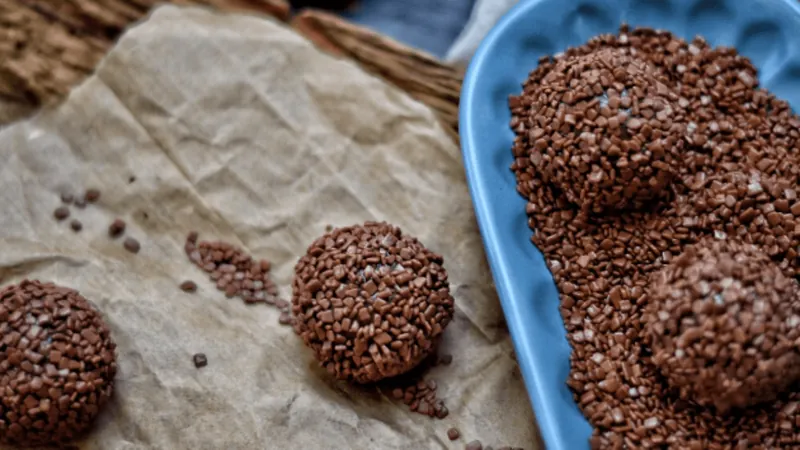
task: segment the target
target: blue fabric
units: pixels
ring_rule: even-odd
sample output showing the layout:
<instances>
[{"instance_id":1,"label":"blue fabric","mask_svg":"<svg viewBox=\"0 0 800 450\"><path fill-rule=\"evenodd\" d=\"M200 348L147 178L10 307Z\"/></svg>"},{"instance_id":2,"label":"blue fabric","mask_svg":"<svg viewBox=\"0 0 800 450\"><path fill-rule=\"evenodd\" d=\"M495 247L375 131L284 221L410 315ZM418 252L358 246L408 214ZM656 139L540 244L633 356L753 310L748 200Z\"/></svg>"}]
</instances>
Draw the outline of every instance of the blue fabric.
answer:
<instances>
[{"instance_id":1,"label":"blue fabric","mask_svg":"<svg viewBox=\"0 0 800 450\"><path fill-rule=\"evenodd\" d=\"M367 27L410 46L429 52L438 57L443 57L463 28L471 13L474 0L358 0L356 6L342 15L349 20Z\"/></svg>"}]
</instances>

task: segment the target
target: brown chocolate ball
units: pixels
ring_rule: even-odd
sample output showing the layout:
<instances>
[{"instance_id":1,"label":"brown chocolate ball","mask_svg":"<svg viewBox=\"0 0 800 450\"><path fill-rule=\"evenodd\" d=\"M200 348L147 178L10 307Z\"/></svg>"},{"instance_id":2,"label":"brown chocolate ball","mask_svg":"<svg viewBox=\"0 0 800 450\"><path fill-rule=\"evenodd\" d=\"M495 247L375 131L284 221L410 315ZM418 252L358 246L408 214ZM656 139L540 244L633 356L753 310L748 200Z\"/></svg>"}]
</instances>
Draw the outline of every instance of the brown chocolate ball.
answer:
<instances>
[{"instance_id":1,"label":"brown chocolate ball","mask_svg":"<svg viewBox=\"0 0 800 450\"><path fill-rule=\"evenodd\" d=\"M293 286L292 310L295 317L295 330L315 353L321 365L337 378L362 383L373 382L410 371L428 355L454 314L454 300L450 294L447 273L443 267L443 258L425 248L417 239L403 235L399 228L385 223L368 222L364 225L335 229L316 240L296 265Z\"/></svg>"},{"instance_id":2,"label":"brown chocolate ball","mask_svg":"<svg viewBox=\"0 0 800 450\"><path fill-rule=\"evenodd\" d=\"M109 330L100 315L85 298L73 290L48 283L26 280L17 285L10 285L0 290L0 444L29 446L52 445L71 441L87 430L112 394L117 367L114 343L111 339Z\"/></svg>"},{"instance_id":3,"label":"brown chocolate ball","mask_svg":"<svg viewBox=\"0 0 800 450\"><path fill-rule=\"evenodd\" d=\"M786 277L771 259L754 246L730 240L707 239L688 250L653 276L646 317L646 338L651 348L653 362L682 399L714 408L721 413L774 399L800 378L800 354L798 350L800 317L800 289L793 278Z\"/></svg>"},{"instance_id":4,"label":"brown chocolate ball","mask_svg":"<svg viewBox=\"0 0 800 450\"><path fill-rule=\"evenodd\" d=\"M602 48L588 54L576 55L568 54L542 64L525 84L523 95L511 100L522 106L521 117L526 121L524 134L517 136L517 144L525 148L525 154L544 180L587 215L613 210L642 208L653 200L669 196L669 183L679 171L686 127L682 123L684 116L671 81L649 62L637 57L631 48Z\"/></svg>"}]
</instances>

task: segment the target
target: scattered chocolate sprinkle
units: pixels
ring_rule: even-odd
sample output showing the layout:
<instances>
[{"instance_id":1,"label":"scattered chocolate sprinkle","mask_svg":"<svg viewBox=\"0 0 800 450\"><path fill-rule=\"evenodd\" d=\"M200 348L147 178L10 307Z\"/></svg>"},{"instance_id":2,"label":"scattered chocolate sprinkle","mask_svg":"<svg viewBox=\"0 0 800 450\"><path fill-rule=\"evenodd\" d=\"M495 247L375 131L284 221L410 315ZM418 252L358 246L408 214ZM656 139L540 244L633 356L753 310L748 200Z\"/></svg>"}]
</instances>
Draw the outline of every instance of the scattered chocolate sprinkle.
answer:
<instances>
[{"instance_id":1,"label":"scattered chocolate sprinkle","mask_svg":"<svg viewBox=\"0 0 800 450\"><path fill-rule=\"evenodd\" d=\"M72 203L74 199L74 197L71 193L65 192L63 193L62 193L60 197L63 203L68 204Z\"/></svg>"},{"instance_id":2,"label":"scattered chocolate sprinkle","mask_svg":"<svg viewBox=\"0 0 800 450\"><path fill-rule=\"evenodd\" d=\"M209 274L210 279L215 282L218 290L225 292L227 298L238 297L249 304L260 303L274 304L284 311L288 310L289 303L277 298L278 290L268 274L272 266L268 260L255 260L243 250L224 242L198 241L198 233L193 231L188 234L184 247L184 251L192 263Z\"/></svg>"},{"instance_id":3,"label":"scattered chocolate sprinkle","mask_svg":"<svg viewBox=\"0 0 800 450\"><path fill-rule=\"evenodd\" d=\"M185 292L189 293L193 293L197 291L197 287L196 283L190 280L185 280L187 281L183 281L180 285L180 289Z\"/></svg>"},{"instance_id":4,"label":"scattered chocolate sprinkle","mask_svg":"<svg viewBox=\"0 0 800 450\"><path fill-rule=\"evenodd\" d=\"M282 325L289 325L293 324L293 319L290 313L286 312L287 311L282 311L279 317L279 323Z\"/></svg>"},{"instance_id":5,"label":"scattered chocolate sprinkle","mask_svg":"<svg viewBox=\"0 0 800 450\"><path fill-rule=\"evenodd\" d=\"M293 286L292 311L296 319L295 329L330 374L340 379L366 383L402 374L413 368L432 352L439 337L453 316L454 306L442 257L428 250L416 239L403 235L400 229L385 223L369 222L363 225L336 229L316 240L296 265Z\"/></svg>"},{"instance_id":6,"label":"scattered chocolate sprinkle","mask_svg":"<svg viewBox=\"0 0 800 450\"><path fill-rule=\"evenodd\" d=\"M465 450L483 450L483 446L481 442L477 440L475 440L470 442L466 445Z\"/></svg>"},{"instance_id":7,"label":"scattered chocolate sprinkle","mask_svg":"<svg viewBox=\"0 0 800 450\"><path fill-rule=\"evenodd\" d=\"M70 211L68 207L64 206L59 206L54 210L53 215L55 219L59 221L63 221L64 220L70 216Z\"/></svg>"},{"instance_id":8,"label":"scattered chocolate sprinkle","mask_svg":"<svg viewBox=\"0 0 800 450\"><path fill-rule=\"evenodd\" d=\"M82 223L78 220L74 219L70 222L70 226L72 230L76 232L80 232L81 231L83 227Z\"/></svg>"},{"instance_id":9,"label":"scattered chocolate sprinkle","mask_svg":"<svg viewBox=\"0 0 800 450\"><path fill-rule=\"evenodd\" d=\"M110 336L110 331L99 313L76 291L49 283L26 280L17 285L11 285L0 289L0 444L16 446L49 446L74 440L87 430L112 394L117 367L115 351L116 347Z\"/></svg>"},{"instance_id":10,"label":"scattered chocolate sprinkle","mask_svg":"<svg viewBox=\"0 0 800 450\"><path fill-rule=\"evenodd\" d=\"M134 183L136 181L136 177L132 175L132 176L129 177L128 182L130 183Z\"/></svg>"},{"instance_id":11,"label":"scattered chocolate sprinkle","mask_svg":"<svg viewBox=\"0 0 800 450\"><path fill-rule=\"evenodd\" d=\"M207 366L208 362L206 355L202 353L198 353L193 355L193 362L196 368L201 368Z\"/></svg>"},{"instance_id":12,"label":"scattered chocolate sprinkle","mask_svg":"<svg viewBox=\"0 0 800 450\"><path fill-rule=\"evenodd\" d=\"M131 237L127 237L123 242L123 247L128 251L135 254L139 252L140 250L140 245L139 241Z\"/></svg>"},{"instance_id":13,"label":"scattered chocolate sprinkle","mask_svg":"<svg viewBox=\"0 0 800 450\"><path fill-rule=\"evenodd\" d=\"M101 191L95 188L91 188L86 191L84 198L87 203L94 203L98 201L101 195Z\"/></svg>"},{"instance_id":14,"label":"scattered chocolate sprinkle","mask_svg":"<svg viewBox=\"0 0 800 450\"><path fill-rule=\"evenodd\" d=\"M402 401L413 412L432 417L442 419L448 416L449 412L443 401L437 397L437 384L433 380L423 381L422 374L428 367L428 363L423 363L412 372L404 374L401 376L386 380L382 385L389 391L394 399Z\"/></svg>"},{"instance_id":15,"label":"scattered chocolate sprinkle","mask_svg":"<svg viewBox=\"0 0 800 450\"><path fill-rule=\"evenodd\" d=\"M447 436L449 440L453 441L459 439L460 435L460 433L458 429L453 427L447 430Z\"/></svg>"},{"instance_id":16,"label":"scattered chocolate sprinkle","mask_svg":"<svg viewBox=\"0 0 800 450\"><path fill-rule=\"evenodd\" d=\"M109 226L108 231L108 235L112 238L116 238L122 235L126 228L126 224L123 220L119 219L115 219Z\"/></svg>"},{"instance_id":17,"label":"scattered chocolate sprinkle","mask_svg":"<svg viewBox=\"0 0 800 450\"><path fill-rule=\"evenodd\" d=\"M448 354L443 354L445 355L441 355L438 361L439 364L445 365L449 365L451 364L453 359L452 355Z\"/></svg>"},{"instance_id":18,"label":"scattered chocolate sprinkle","mask_svg":"<svg viewBox=\"0 0 800 450\"><path fill-rule=\"evenodd\" d=\"M777 395L777 400L720 414L696 390L709 388L703 384L689 388L682 375L702 383L716 376L745 381L744 395L730 393L725 386L717 386L723 408L759 400L762 387L768 396L784 387L772 383L781 366L780 358L795 351L793 310L798 300L776 308L774 300L793 289L780 280L763 299L745 299L738 288L730 290L733 310L703 307L704 284L690 285L692 280L718 277L724 269L714 266L707 275L685 272L672 282L655 287L653 279L688 249L704 239L739 240L757 247L774 265L761 264L762 275L742 274L743 292L760 292L767 284L757 279L766 274L776 280L775 267L789 280L799 274L800 204L796 190L800 180L800 120L792 114L788 104L759 88L756 69L732 48L712 48L700 37L688 43L665 32L621 27L619 35L602 35L557 56L541 58L520 96L510 97L511 125L516 134L513 150L517 189L528 201L526 210L534 244L542 251L561 295L561 312L572 349L569 385L580 408L595 429L591 448L771 449L800 447L800 394L793 388ZM649 74L639 86L623 77L627 67L603 67L603 59L591 56L611 52L641 61L633 64ZM688 296L661 303L664 331L645 314L650 295L663 296L686 291ZM758 324L746 309L772 308L772 317ZM695 363L703 358L729 371L698 372ZM708 317L717 317L700 336L689 324ZM665 356L680 349L701 353L684 355L680 361ZM755 372L745 372L748 358L756 358ZM731 261L732 267L748 267L753 262ZM621 73L623 89L615 87L617 71ZM787 378L794 376L792 364L787 365Z\"/></svg>"}]
</instances>

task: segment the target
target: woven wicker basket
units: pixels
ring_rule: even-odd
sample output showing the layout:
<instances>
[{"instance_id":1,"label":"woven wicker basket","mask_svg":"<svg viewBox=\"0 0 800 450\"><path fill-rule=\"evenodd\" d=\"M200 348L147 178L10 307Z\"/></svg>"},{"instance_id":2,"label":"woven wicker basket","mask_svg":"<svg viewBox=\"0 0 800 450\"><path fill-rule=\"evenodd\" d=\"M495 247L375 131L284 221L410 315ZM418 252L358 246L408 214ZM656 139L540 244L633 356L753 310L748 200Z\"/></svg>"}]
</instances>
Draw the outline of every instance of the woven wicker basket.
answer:
<instances>
[{"instance_id":1,"label":"woven wicker basket","mask_svg":"<svg viewBox=\"0 0 800 450\"><path fill-rule=\"evenodd\" d=\"M0 0L0 124L21 118L43 105L57 102L67 94L71 88L90 73L121 32L130 24L143 18L160 0ZM291 25L322 48L341 57L352 59L364 69L394 84L433 109L456 139L458 99L463 73L462 69L444 64L435 58L323 12L306 10L291 20ZM284 0L170 0L176 4L211 6L227 11L248 11L271 15L282 21L290 20L290 7Z\"/></svg>"}]
</instances>

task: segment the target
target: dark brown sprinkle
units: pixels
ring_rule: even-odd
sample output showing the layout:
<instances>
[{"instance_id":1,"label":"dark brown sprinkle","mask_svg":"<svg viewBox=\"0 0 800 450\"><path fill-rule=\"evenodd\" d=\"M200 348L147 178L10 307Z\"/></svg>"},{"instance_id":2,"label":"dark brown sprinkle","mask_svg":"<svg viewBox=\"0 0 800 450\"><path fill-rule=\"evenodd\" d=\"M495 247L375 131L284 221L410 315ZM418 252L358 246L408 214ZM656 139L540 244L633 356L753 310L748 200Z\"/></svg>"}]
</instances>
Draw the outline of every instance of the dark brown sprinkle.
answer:
<instances>
[{"instance_id":1,"label":"dark brown sprinkle","mask_svg":"<svg viewBox=\"0 0 800 450\"><path fill-rule=\"evenodd\" d=\"M269 276L271 262L264 260L255 260L243 250L224 242L197 241L199 236L196 231L192 231L188 233L184 248L185 253L192 263L209 274L210 279L214 282L219 290L225 292L227 298L238 297L248 304L264 303L277 305L279 309L288 312L289 302L275 298L279 291ZM289 324L293 323L291 316Z\"/></svg>"},{"instance_id":2,"label":"dark brown sprinkle","mask_svg":"<svg viewBox=\"0 0 800 450\"><path fill-rule=\"evenodd\" d=\"M449 440L453 441L459 439L460 435L460 433L458 429L453 427L447 430L447 436Z\"/></svg>"},{"instance_id":3,"label":"dark brown sprinkle","mask_svg":"<svg viewBox=\"0 0 800 450\"><path fill-rule=\"evenodd\" d=\"M91 188L86 191L84 198L87 203L94 203L98 201L101 195L101 191L95 188Z\"/></svg>"},{"instance_id":4,"label":"dark brown sprinkle","mask_svg":"<svg viewBox=\"0 0 800 450\"><path fill-rule=\"evenodd\" d=\"M123 247L128 251L135 254L139 252L140 250L140 243L135 239L131 237L127 237L123 242Z\"/></svg>"},{"instance_id":5,"label":"dark brown sprinkle","mask_svg":"<svg viewBox=\"0 0 800 450\"><path fill-rule=\"evenodd\" d=\"M417 378L421 374L422 370L415 370L414 374L410 374L388 380L387 381L390 385L391 394L394 399L403 401L412 411L424 415L441 419L446 418L449 412L443 401L437 398L436 388L437 384L431 380L423 381ZM430 366L421 365L419 369L424 369Z\"/></svg>"},{"instance_id":6,"label":"dark brown sprinkle","mask_svg":"<svg viewBox=\"0 0 800 450\"><path fill-rule=\"evenodd\" d=\"M70 226L73 231L77 232L81 231L83 227L82 223L78 220L74 219L70 222Z\"/></svg>"},{"instance_id":7,"label":"dark brown sprinkle","mask_svg":"<svg viewBox=\"0 0 800 450\"><path fill-rule=\"evenodd\" d=\"M119 219L115 219L109 226L108 231L108 235L113 238L117 238L123 234L126 228L126 224L123 220Z\"/></svg>"},{"instance_id":8,"label":"dark brown sprinkle","mask_svg":"<svg viewBox=\"0 0 800 450\"><path fill-rule=\"evenodd\" d=\"M475 440L470 442L466 445L465 450L483 450L483 446L481 442L477 440Z\"/></svg>"},{"instance_id":9,"label":"dark brown sprinkle","mask_svg":"<svg viewBox=\"0 0 800 450\"><path fill-rule=\"evenodd\" d=\"M755 67L732 48L712 48L700 37L688 43L666 32L622 27L619 35L601 35L554 58L544 57L525 83L522 95L509 98L515 137L513 153L518 192L526 198L533 243L542 251L561 295L561 312L572 349L569 385L581 410L595 428L591 448L621 448L752 449L799 448L800 394L795 388L778 394L776 400L722 414L698 403L717 403L689 390L706 389L708 377L746 378L742 393L719 395L721 409L758 400L784 388L776 373L795 378L799 316L793 313L797 300L773 303L795 289L793 277L800 275L800 206L797 189L800 179L800 122L786 103L759 87ZM752 253L742 261L710 255L721 264L704 264L686 255L687 248L708 238L737 240L753 245L775 265ZM723 305L695 300L718 287L691 281L719 276L731 267L742 276L717 279ZM668 266L687 263L703 272L678 275L669 283L656 283L656 277L671 277ZM691 364L705 358L712 366L726 360L729 371L700 373ZM610 54L627 64L607 67L599 56ZM651 296L662 298L661 310L647 311ZM765 299L744 298L742 292L763 292ZM769 311L769 319L755 320L762 308ZM690 325L701 320L702 334ZM739 305L739 311L728 310L726 305ZM665 304L674 291L679 297ZM683 349L682 359L673 357Z\"/></svg>"},{"instance_id":10,"label":"dark brown sprinkle","mask_svg":"<svg viewBox=\"0 0 800 450\"><path fill-rule=\"evenodd\" d=\"M452 362L453 357L449 354L444 354L446 355L441 355L438 362L443 365L450 365Z\"/></svg>"},{"instance_id":11,"label":"dark brown sprinkle","mask_svg":"<svg viewBox=\"0 0 800 450\"><path fill-rule=\"evenodd\" d=\"M54 210L53 215L55 219L59 221L63 221L64 220L70 216L70 211L68 207L64 206L59 206Z\"/></svg>"},{"instance_id":12,"label":"dark brown sprinkle","mask_svg":"<svg viewBox=\"0 0 800 450\"><path fill-rule=\"evenodd\" d=\"M132 175L132 176L129 177L128 182L131 183L135 182L136 181L136 177Z\"/></svg>"},{"instance_id":13,"label":"dark brown sprinkle","mask_svg":"<svg viewBox=\"0 0 800 450\"><path fill-rule=\"evenodd\" d=\"M288 325L292 324L292 318L291 316L288 312L282 311L279 317L279 323L282 325Z\"/></svg>"},{"instance_id":14,"label":"dark brown sprinkle","mask_svg":"<svg viewBox=\"0 0 800 450\"><path fill-rule=\"evenodd\" d=\"M65 192L63 193L62 193L60 197L63 203L68 204L72 203L74 201L74 197L71 193Z\"/></svg>"},{"instance_id":15,"label":"dark brown sprinkle","mask_svg":"<svg viewBox=\"0 0 800 450\"><path fill-rule=\"evenodd\" d=\"M363 225L336 229L313 242L296 266L293 284L292 311L295 318L295 330L314 352L321 366L336 378L363 383L372 382L404 373L413 368L434 350L436 343L453 316L454 306L442 257L428 250L416 239L403 235L400 229L385 223L369 222Z\"/></svg>"},{"instance_id":16,"label":"dark brown sprinkle","mask_svg":"<svg viewBox=\"0 0 800 450\"><path fill-rule=\"evenodd\" d=\"M206 355L202 353L198 353L193 355L193 362L196 368L201 368L207 366L208 362Z\"/></svg>"},{"instance_id":17,"label":"dark brown sprinkle","mask_svg":"<svg viewBox=\"0 0 800 450\"><path fill-rule=\"evenodd\" d=\"M112 395L117 368L115 351L116 347L101 316L84 297L73 290L48 283L26 280L17 285L10 285L0 289L0 409L0 445L21 446L50 446L72 441L88 429L97 415Z\"/></svg>"},{"instance_id":18,"label":"dark brown sprinkle","mask_svg":"<svg viewBox=\"0 0 800 450\"><path fill-rule=\"evenodd\" d=\"M183 281L180 285L180 289L185 292L189 293L193 293L196 292L197 288L197 284L194 282L190 280L185 280L187 281Z\"/></svg>"}]
</instances>

